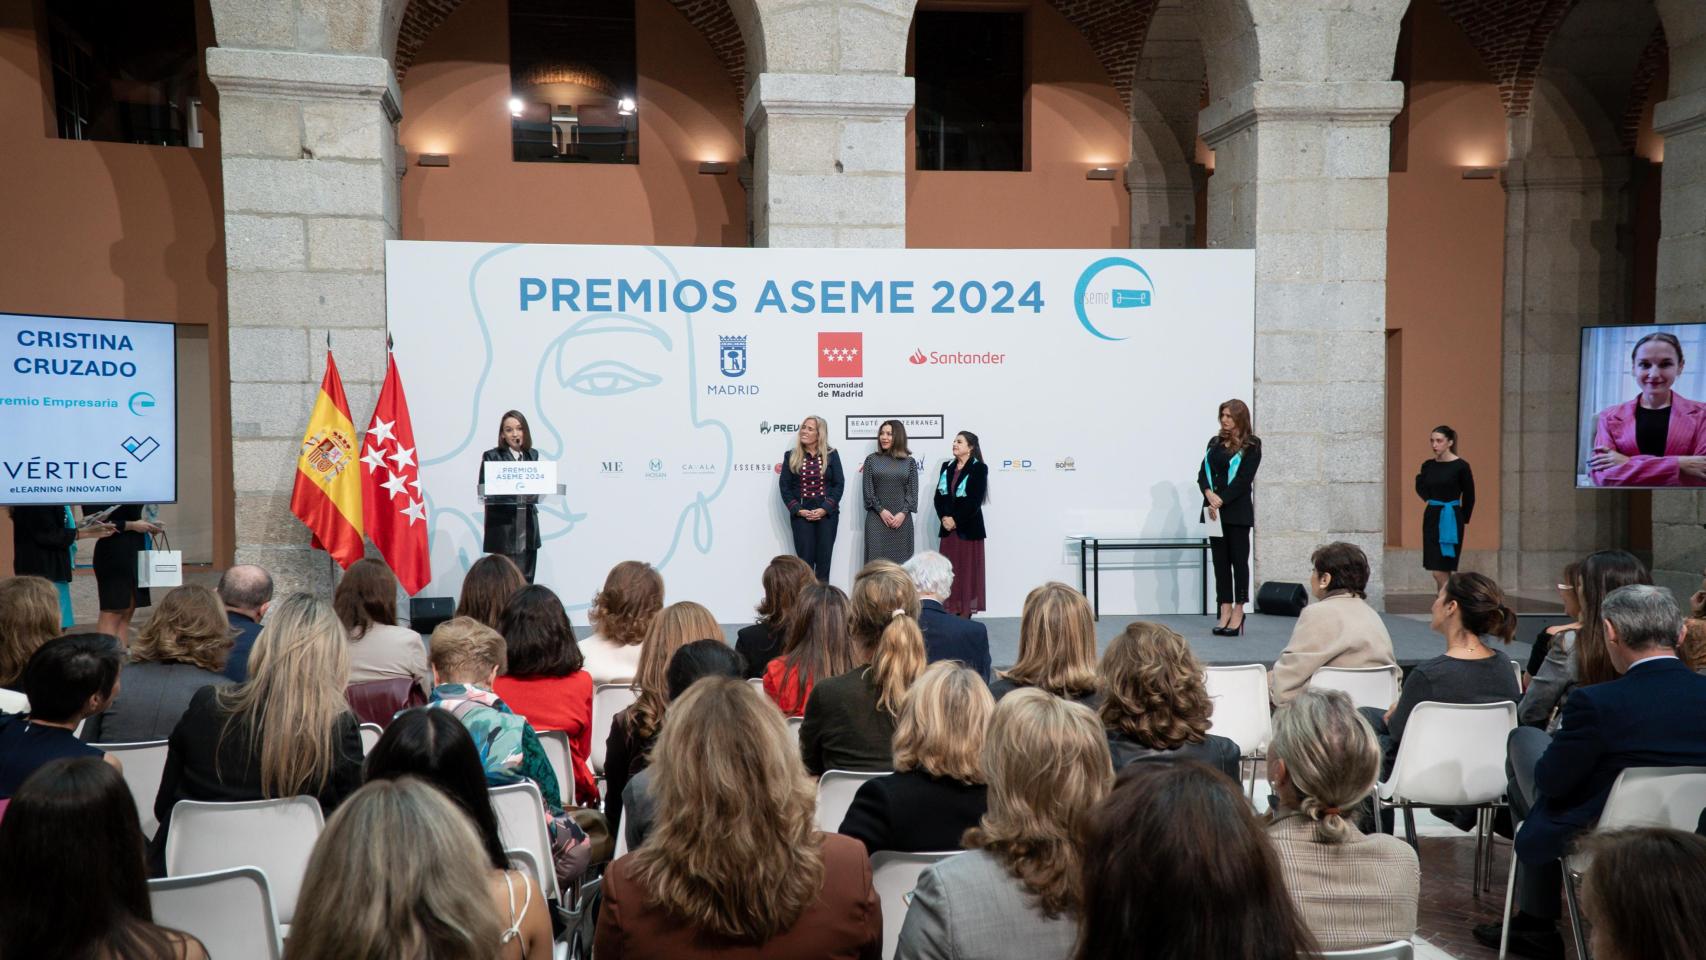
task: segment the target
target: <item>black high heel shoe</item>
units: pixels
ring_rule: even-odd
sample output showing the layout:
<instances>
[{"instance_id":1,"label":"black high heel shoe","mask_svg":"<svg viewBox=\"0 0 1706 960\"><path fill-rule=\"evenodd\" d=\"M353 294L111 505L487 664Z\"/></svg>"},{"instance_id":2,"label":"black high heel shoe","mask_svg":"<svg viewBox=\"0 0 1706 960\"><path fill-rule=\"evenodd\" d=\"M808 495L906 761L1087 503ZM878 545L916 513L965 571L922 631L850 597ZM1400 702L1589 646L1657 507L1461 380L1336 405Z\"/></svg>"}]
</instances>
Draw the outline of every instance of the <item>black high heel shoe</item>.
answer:
<instances>
[{"instance_id":1,"label":"black high heel shoe","mask_svg":"<svg viewBox=\"0 0 1706 960\"><path fill-rule=\"evenodd\" d=\"M1244 633L1245 620L1242 620L1236 628L1228 627L1216 627L1212 629L1212 633L1217 636L1225 636L1227 637L1240 636Z\"/></svg>"}]
</instances>

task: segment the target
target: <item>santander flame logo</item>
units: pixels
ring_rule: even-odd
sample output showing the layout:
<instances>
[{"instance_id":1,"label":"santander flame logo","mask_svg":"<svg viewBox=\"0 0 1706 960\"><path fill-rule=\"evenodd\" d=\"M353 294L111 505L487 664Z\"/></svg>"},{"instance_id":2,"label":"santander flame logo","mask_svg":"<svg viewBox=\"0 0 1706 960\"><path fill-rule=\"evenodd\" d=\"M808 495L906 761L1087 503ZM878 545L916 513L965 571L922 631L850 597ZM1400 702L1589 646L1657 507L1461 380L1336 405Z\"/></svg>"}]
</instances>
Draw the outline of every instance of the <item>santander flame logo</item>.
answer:
<instances>
[{"instance_id":1,"label":"santander flame logo","mask_svg":"<svg viewBox=\"0 0 1706 960\"><path fill-rule=\"evenodd\" d=\"M926 363L928 358L921 349L915 349L914 353L909 358L909 362L914 365L922 365Z\"/></svg>"}]
</instances>

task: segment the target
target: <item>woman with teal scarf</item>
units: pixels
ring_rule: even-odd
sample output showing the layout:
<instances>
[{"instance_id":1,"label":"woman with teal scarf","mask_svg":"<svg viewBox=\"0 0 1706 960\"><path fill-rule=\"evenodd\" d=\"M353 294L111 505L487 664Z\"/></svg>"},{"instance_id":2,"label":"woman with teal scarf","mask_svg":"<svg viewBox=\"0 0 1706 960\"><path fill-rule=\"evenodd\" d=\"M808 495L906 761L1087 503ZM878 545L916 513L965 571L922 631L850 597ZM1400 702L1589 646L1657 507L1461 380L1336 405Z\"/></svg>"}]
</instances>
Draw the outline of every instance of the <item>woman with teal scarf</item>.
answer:
<instances>
[{"instance_id":1,"label":"woman with teal scarf","mask_svg":"<svg viewBox=\"0 0 1706 960\"><path fill-rule=\"evenodd\" d=\"M1423 520L1423 567L1429 571L1441 588L1451 573L1458 569L1465 534L1475 503L1474 481L1470 467L1456 452L1457 432L1449 425L1440 425L1432 431L1429 438L1433 456L1422 464L1415 481L1416 492L1426 505Z\"/></svg>"},{"instance_id":2,"label":"woman with teal scarf","mask_svg":"<svg viewBox=\"0 0 1706 960\"><path fill-rule=\"evenodd\" d=\"M977 435L968 430L955 434L951 447L952 457L941 465L933 502L939 519L939 550L951 563L954 581L949 596L944 602L945 609L954 615L969 618L986 608L985 543L987 536L982 507L987 497L988 471Z\"/></svg>"},{"instance_id":3,"label":"woman with teal scarf","mask_svg":"<svg viewBox=\"0 0 1706 960\"><path fill-rule=\"evenodd\" d=\"M1249 600L1249 557L1254 518L1253 483L1261 461L1261 441L1252 433L1249 407L1241 400L1232 399L1221 404L1217 413L1221 431L1210 438L1196 481L1203 495L1203 521L1220 523L1222 535L1209 537L1214 567L1219 616L1214 635L1235 636L1243 633L1245 606Z\"/></svg>"}]
</instances>

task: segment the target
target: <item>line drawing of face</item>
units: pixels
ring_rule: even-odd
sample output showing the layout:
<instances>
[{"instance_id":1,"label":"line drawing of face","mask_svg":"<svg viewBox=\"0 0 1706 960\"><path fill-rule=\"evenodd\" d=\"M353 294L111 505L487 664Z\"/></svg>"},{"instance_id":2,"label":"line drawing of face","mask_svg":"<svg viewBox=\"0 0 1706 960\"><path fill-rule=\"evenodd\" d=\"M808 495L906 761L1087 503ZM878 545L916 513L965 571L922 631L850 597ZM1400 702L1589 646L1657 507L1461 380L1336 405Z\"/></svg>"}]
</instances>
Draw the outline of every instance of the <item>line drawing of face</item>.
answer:
<instances>
[{"instance_id":1,"label":"line drawing of face","mask_svg":"<svg viewBox=\"0 0 1706 960\"><path fill-rule=\"evenodd\" d=\"M469 269L467 295L485 347L484 364L469 401L476 423L486 408L497 414L512 407L531 379L533 442L542 460L564 460L572 452L594 451L594 459L620 459L636 467L623 488L573 482L571 462L561 464L567 494L540 502L540 575L567 581L565 567L598 566L576 571L575 580L601 578L610 561L608 544L621 543L622 559L644 560L662 572L680 547L689 521L692 525L692 548L703 554L711 550L713 531L710 505L725 489L733 456L733 436L724 423L699 417L692 316L680 311L650 313L646 317L608 312L558 312L520 318L513 306L512 272L493 267L493 262L523 246L509 245L486 251ZM435 580L460 575L480 555L484 521L477 505L442 496L428 499ZM453 471L465 468L473 433L455 448L423 461L423 467L454 463ZM521 326L544 323L562 331L540 348ZM600 502L624 498L645 503L646 510L600 508ZM680 271L659 251L647 248L673 282ZM568 610L585 609L590 603L565 599ZM562 542L600 549L559 549Z\"/></svg>"},{"instance_id":2,"label":"line drawing of face","mask_svg":"<svg viewBox=\"0 0 1706 960\"><path fill-rule=\"evenodd\" d=\"M1643 344L1636 350L1632 364L1634 377L1644 397L1655 407L1668 405L1675 382L1682 372L1683 365L1678 359L1675 349L1666 341L1654 339Z\"/></svg>"}]
</instances>

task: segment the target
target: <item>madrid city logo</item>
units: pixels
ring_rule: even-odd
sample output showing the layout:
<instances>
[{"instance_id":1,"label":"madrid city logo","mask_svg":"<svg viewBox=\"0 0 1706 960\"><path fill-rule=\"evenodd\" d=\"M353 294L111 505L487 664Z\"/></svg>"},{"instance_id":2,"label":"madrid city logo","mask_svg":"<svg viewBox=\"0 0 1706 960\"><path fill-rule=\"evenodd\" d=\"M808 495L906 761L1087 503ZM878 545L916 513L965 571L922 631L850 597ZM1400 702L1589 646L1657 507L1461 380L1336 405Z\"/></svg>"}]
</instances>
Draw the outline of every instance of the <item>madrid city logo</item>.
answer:
<instances>
[{"instance_id":1,"label":"madrid city logo","mask_svg":"<svg viewBox=\"0 0 1706 960\"><path fill-rule=\"evenodd\" d=\"M1154 296L1154 283L1143 267L1127 257L1111 256L1096 260L1085 269L1078 279L1074 293L1076 316L1083 328L1098 339L1113 341L1126 340L1127 336L1110 335L1097 324L1110 325L1120 319L1120 312L1152 306Z\"/></svg>"},{"instance_id":2,"label":"madrid city logo","mask_svg":"<svg viewBox=\"0 0 1706 960\"><path fill-rule=\"evenodd\" d=\"M720 335L719 340L719 370L724 378L735 379L744 377L748 370L748 335ZM706 396L751 396L760 394L760 385L752 383L707 383L705 387Z\"/></svg>"}]
</instances>

